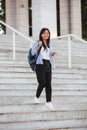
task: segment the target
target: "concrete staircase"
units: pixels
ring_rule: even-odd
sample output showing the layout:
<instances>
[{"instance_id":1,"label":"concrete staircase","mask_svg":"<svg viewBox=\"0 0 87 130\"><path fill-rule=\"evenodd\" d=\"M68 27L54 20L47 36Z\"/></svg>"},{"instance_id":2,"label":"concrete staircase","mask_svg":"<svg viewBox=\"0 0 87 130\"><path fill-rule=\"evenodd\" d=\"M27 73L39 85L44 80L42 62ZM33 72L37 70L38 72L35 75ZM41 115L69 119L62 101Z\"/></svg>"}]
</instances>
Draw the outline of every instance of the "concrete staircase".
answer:
<instances>
[{"instance_id":1,"label":"concrete staircase","mask_svg":"<svg viewBox=\"0 0 87 130\"><path fill-rule=\"evenodd\" d=\"M12 46L11 44L12 40L11 36L3 35L1 36L0 37L0 130L87 130L87 45L78 42L76 43L72 42L72 69L68 69L68 65L67 40L66 42L64 41L52 40L54 50L55 50L57 54L55 57L55 61L56 67L53 71L52 80L53 96L53 103L56 108L56 111L49 111L47 107L45 105L45 93L43 90L43 92L40 99L41 100L41 104L37 105L34 104L34 97L36 92L37 86L36 75L31 70L28 65L27 60L27 55L29 46L28 42L23 39L19 38L17 40L17 45L16 43L17 50L16 59L14 62L12 59Z\"/></svg>"}]
</instances>

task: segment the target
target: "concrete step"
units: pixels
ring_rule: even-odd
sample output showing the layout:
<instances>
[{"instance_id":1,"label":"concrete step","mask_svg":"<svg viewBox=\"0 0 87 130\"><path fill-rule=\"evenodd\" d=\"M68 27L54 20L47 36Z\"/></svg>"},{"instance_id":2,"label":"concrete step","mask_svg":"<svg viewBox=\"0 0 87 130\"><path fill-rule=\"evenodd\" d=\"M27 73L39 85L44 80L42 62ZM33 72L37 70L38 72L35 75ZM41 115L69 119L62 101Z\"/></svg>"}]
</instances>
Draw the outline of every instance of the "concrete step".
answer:
<instances>
[{"instance_id":1,"label":"concrete step","mask_svg":"<svg viewBox=\"0 0 87 130\"><path fill-rule=\"evenodd\" d=\"M72 58L72 62L76 62L76 60L78 60L78 62L80 61L81 63L87 61L87 57L86 54L82 55L79 54L79 55L74 55L72 54L71 58ZM68 54L63 54L62 53L57 55L59 55L54 57L55 62L57 62L60 63L62 61L62 62L68 62ZM20 60L24 60L27 59L28 56L28 52L26 53L25 52L20 52L20 53L18 52L18 53L16 53L16 60L18 60L19 59L19 62ZM6 53L6 54L4 54L4 56L2 54L1 56L0 59L2 59L2 58L5 59L7 56L8 58L11 57L11 59L13 54L10 51L9 54ZM22 57L22 56L24 56ZM83 61L81 62L81 61ZM5 57L4 56L5 56ZM12 59L11 60L12 60Z\"/></svg>"},{"instance_id":2,"label":"concrete step","mask_svg":"<svg viewBox=\"0 0 87 130\"><path fill-rule=\"evenodd\" d=\"M25 47L25 50L21 49L18 49L17 47L16 51L16 55L17 55L21 56L22 54L27 55L28 53L28 49L27 51ZM12 46L11 49L7 49L5 48L1 49L0 47L0 53L2 53L2 50L5 55L8 53L9 53L11 57L13 53Z\"/></svg>"},{"instance_id":3,"label":"concrete step","mask_svg":"<svg viewBox=\"0 0 87 130\"><path fill-rule=\"evenodd\" d=\"M31 78L35 79L36 78L36 74L34 73L25 73L17 72L19 73L14 72L10 73L12 72L0 72L0 77L3 78L8 78L6 77L11 78ZM61 79L61 78L66 79L73 79L71 78L76 79L86 79L87 77L87 75L84 73L80 74L82 73L78 74L80 73L58 73L58 74L53 72L52 77L53 78L58 79L56 78Z\"/></svg>"},{"instance_id":4,"label":"concrete step","mask_svg":"<svg viewBox=\"0 0 87 130\"><path fill-rule=\"evenodd\" d=\"M10 114L6 113L3 113L0 119L0 123L14 123L18 122L16 123L25 122L30 122L34 121L33 122L41 121L45 120L44 121L48 120L51 121L55 121L62 120L60 121L65 120L71 120L73 117L73 120L77 120L80 119L78 120L82 119L86 119L87 121L87 111L79 111L75 110L77 111L68 111L70 112L64 111L54 111L56 112L45 111L38 113L40 112L34 112L34 111L31 113L32 112L24 113L19 112L21 113L8 113ZM69 114L70 116L67 115Z\"/></svg>"},{"instance_id":5,"label":"concrete step","mask_svg":"<svg viewBox=\"0 0 87 130\"><path fill-rule=\"evenodd\" d=\"M15 90L10 90L6 89L8 90L0 90L0 96L33 96L34 97L36 93L36 91L32 90L28 89L30 90L23 90L25 89L21 90L20 89L18 90L19 89ZM68 90L67 91L65 90L53 90L52 94L53 96L57 96L62 95L62 96L67 95L72 95L83 96L83 95L87 96L87 90L80 90L82 91L76 90L70 90L72 91ZM45 95L45 91L43 91L41 95L44 96Z\"/></svg>"},{"instance_id":6,"label":"concrete step","mask_svg":"<svg viewBox=\"0 0 87 130\"><path fill-rule=\"evenodd\" d=\"M71 50L72 48L71 52L75 57L75 55L79 56L77 55L84 56L87 54L87 48L83 48L82 50L82 47L78 49L79 48L72 47ZM16 49L17 53L21 54L21 52L27 53L30 47L29 45L22 45L18 44L20 45L16 45ZM63 48L62 46L60 47L56 47L52 49L56 52L56 54L64 55L67 55L68 53L68 48L66 47ZM6 51L11 52L12 52L12 45L4 45L2 46L1 44L0 49L0 53L3 49L3 52L8 52ZM58 48L58 49L57 50L57 48Z\"/></svg>"},{"instance_id":7,"label":"concrete step","mask_svg":"<svg viewBox=\"0 0 87 130\"><path fill-rule=\"evenodd\" d=\"M20 84L25 83L29 84L30 83L37 83L36 77L34 80L29 78L10 78L6 77L8 78L0 78L0 84L5 83L5 84L8 83L6 84L12 83L10 84L16 83L14 84L19 83ZM83 79L79 80L80 79L76 80L78 79L70 79L72 80L64 79L54 79L56 78L52 79L52 83L59 84L86 84L87 86L87 79Z\"/></svg>"},{"instance_id":8,"label":"concrete step","mask_svg":"<svg viewBox=\"0 0 87 130\"><path fill-rule=\"evenodd\" d=\"M16 39L16 45L15 43L16 47L26 47L26 48L30 47L30 41L29 43L26 39L26 41L22 41L18 40L18 42ZM1 47L3 47L7 46L8 47L13 46L13 41L11 40L9 41L5 42L7 41L2 41L1 44L2 42Z\"/></svg>"},{"instance_id":9,"label":"concrete step","mask_svg":"<svg viewBox=\"0 0 87 130\"><path fill-rule=\"evenodd\" d=\"M75 63L80 63L78 64L85 63L83 64L87 63L87 58L86 54L82 55L78 54L80 55L73 55L72 53L71 59L72 57L72 62ZM68 61L68 54L57 54L59 55L54 57L54 61L57 63L65 62L66 64ZM26 60L27 62L28 58L28 53L22 52L18 53L16 53L16 60L23 61L21 60L25 61ZM5 53L2 55L0 55L0 60L5 60L3 61L8 60L14 60L12 58L13 54L11 52L7 53L5 55Z\"/></svg>"},{"instance_id":10,"label":"concrete step","mask_svg":"<svg viewBox=\"0 0 87 130\"><path fill-rule=\"evenodd\" d=\"M84 65L84 67L86 63L87 65L87 58L80 57L78 58L72 57L71 65L74 66L79 65L78 66ZM67 66L66 65L68 66L68 56L67 58L65 57L66 58L61 57L61 59L59 56L59 58L55 60L55 63L58 67L60 65L61 66L65 66L63 65ZM17 58L15 59L20 61L24 60L25 63L28 64L28 60L27 56L21 55L22 56L18 56L16 55ZM6 60L10 60L8 61L13 60L12 54L11 56L3 56L5 57L1 56L0 59L1 63L2 62ZM74 65L74 64L75 64L76 65Z\"/></svg>"},{"instance_id":11,"label":"concrete step","mask_svg":"<svg viewBox=\"0 0 87 130\"><path fill-rule=\"evenodd\" d=\"M18 65L22 66L22 65L26 67L26 66L30 66L28 64L28 60L27 56L23 59L21 58L20 60L16 59L16 61L11 61L12 59L12 57L9 57L10 59L9 58L7 62L7 59L3 59L5 58L1 59L0 64L1 62L1 66L18 66ZM58 65L62 66L66 65L64 66L68 65L68 59L63 60L65 59L61 59L61 62L58 58L58 61L56 58L55 62L56 66L60 66ZM79 65L85 65L86 61L86 59L82 60L82 61L81 63L81 59L76 59L72 60L72 65L75 65L73 66L77 65L81 66ZM20 58L19 56L18 58ZM77 61L77 62L76 63L76 61Z\"/></svg>"},{"instance_id":12,"label":"concrete step","mask_svg":"<svg viewBox=\"0 0 87 130\"><path fill-rule=\"evenodd\" d=\"M23 48L25 47L18 47L20 46L16 47L16 51L27 52L28 52L29 48L27 47ZM0 46L0 49L5 51L9 51L12 52L12 46L6 46L6 49L4 46Z\"/></svg>"},{"instance_id":13,"label":"concrete step","mask_svg":"<svg viewBox=\"0 0 87 130\"><path fill-rule=\"evenodd\" d=\"M25 84L8 84L2 83L4 84L0 84L0 90L6 90L4 89L9 90L34 90L35 91L37 87L37 84L33 83ZM87 90L87 85L85 84L71 84L73 85L67 84L61 84L63 83L58 84L52 83L52 86L53 90L57 90L62 91L63 90L65 91L69 90L67 91L71 90L69 91L76 90L78 91L85 90L83 91Z\"/></svg>"},{"instance_id":14,"label":"concrete step","mask_svg":"<svg viewBox=\"0 0 87 130\"><path fill-rule=\"evenodd\" d=\"M87 54L84 54L82 55L82 54L72 54L71 58L72 58L72 62L76 62L76 60L81 63L83 62L84 63L86 62L87 63ZM61 54L57 54L58 56L55 56L54 59L55 59L55 62L61 63L60 62L68 62L68 54L65 54L65 53L63 54L62 52ZM24 60L27 59L27 56L28 56L28 52L25 53L25 52L18 52L16 53L16 60ZM1 57L0 58L2 60L3 59L3 60L7 58L11 58L12 61L12 56L13 55L12 52L9 52L9 53L6 52L6 53L3 53L3 56L2 53L0 54ZM82 62L81 61L82 61Z\"/></svg>"},{"instance_id":15,"label":"concrete step","mask_svg":"<svg viewBox=\"0 0 87 130\"><path fill-rule=\"evenodd\" d=\"M34 74L36 73L34 72L30 69L29 65L26 65L26 67L20 67L23 65L19 65L17 68L17 66L11 67L11 65L10 65L7 67L3 66L5 67L1 66L0 67L0 72L6 73L10 72L8 73L26 73L27 74L28 72L29 75L33 73ZM65 73L72 74L78 74L78 75L82 74L86 75L87 73L87 69L83 68L76 67L76 68L69 69L66 67L67 68L57 67L54 69L52 69L53 75L54 73L57 74L58 73L63 74L67 74ZM24 64L24 66L25 66L25 65Z\"/></svg>"},{"instance_id":16,"label":"concrete step","mask_svg":"<svg viewBox=\"0 0 87 130\"><path fill-rule=\"evenodd\" d=\"M46 111L44 112L48 111L52 111L50 110L49 110L47 106L46 107L45 103L42 103L38 105L33 103L34 104L27 104L23 105L25 104L19 105L14 104L16 105L4 105L2 106L1 104L0 108L0 112L1 114L10 113L23 113L34 112L38 112L38 113ZM70 103L65 103L57 104L59 103L55 104L53 102L53 104L56 109L55 111L69 111L67 112L72 111L72 112L75 111L79 111L77 112L82 111L84 111L86 115L87 113L87 102L85 103L75 103L77 104L73 103L72 104ZM87 114L86 117L87 119Z\"/></svg>"},{"instance_id":17,"label":"concrete step","mask_svg":"<svg viewBox=\"0 0 87 130\"><path fill-rule=\"evenodd\" d=\"M72 68L78 68L83 69L87 69L87 67L86 60L82 61L82 64L80 60L82 59L78 60L74 59L76 60L72 61ZM56 67L64 69L62 68L68 68L68 60L64 61L61 60L59 63L59 60L55 61L55 63ZM27 57L23 58L23 59L19 57L16 59L22 61L24 58L24 62L27 64L28 64L28 60ZM13 58L11 57L7 58L3 58L3 56L0 60L8 60L6 59L10 60Z\"/></svg>"},{"instance_id":18,"label":"concrete step","mask_svg":"<svg viewBox=\"0 0 87 130\"><path fill-rule=\"evenodd\" d=\"M54 39L56 40L52 39L51 38L51 43L53 46L54 47L59 46L63 46L63 47L68 45L68 40L64 40L60 39L62 40ZM7 37L0 36L0 39L1 43L6 44L7 46L8 43L12 44L12 36L9 37L5 36ZM20 37L18 39L17 35L16 37L15 41L16 39L16 44L20 43L20 45L23 44L24 45L25 44L29 44L29 41L24 38ZM79 48L81 45L83 47L87 47L86 44L82 43L83 42L72 41L71 44L74 45L74 46ZM37 40L34 41L33 39L34 42L32 44ZM7 38L7 42L6 40Z\"/></svg>"},{"instance_id":19,"label":"concrete step","mask_svg":"<svg viewBox=\"0 0 87 130\"><path fill-rule=\"evenodd\" d=\"M4 44L7 43L11 42L12 44L13 39L13 35L9 35L7 34L5 35L0 35L0 41L4 43ZM18 44L18 42L23 43L27 42L28 44L29 42L29 41L21 36L17 35L15 35L15 40ZM30 39L31 39L31 38L30 37Z\"/></svg>"},{"instance_id":20,"label":"concrete step","mask_svg":"<svg viewBox=\"0 0 87 130\"><path fill-rule=\"evenodd\" d=\"M83 48L83 51L81 47L81 51L79 48L79 50L74 48L72 50L72 54L71 52L72 56L75 56L86 57L87 53L87 48L85 51ZM28 54L29 47L24 46L26 47L24 47L20 46L22 47L17 46L19 47L16 47L16 54L22 55L21 54L23 53ZM0 53L3 51L4 54L7 54L7 52L11 54L12 54L12 45L11 47L9 46L5 48L4 46L0 46ZM67 56L68 54L68 50L67 49L65 50L61 49L61 50L54 49L56 53L56 55L61 56Z\"/></svg>"},{"instance_id":21,"label":"concrete step","mask_svg":"<svg viewBox=\"0 0 87 130\"><path fill-rule=\"evenodd\" d=\"M6 96L2 95L4 96L0 96L0 106L7 105L23 105L30 104L30 105L34 103L34 99L35 95L33 96L34 95L30 96L31 95L25 96L26 95L20 96L21 95L15 96ZM81 103L87 103L87 96L85 95L54 95L52 98L52 102L55 104L61 104L65 103L69 104L67 103L71 104L69 103L73 104L76 103L74 104L78 103L76 104ZM41 104L46 102L45 96L43 95L41 95L40 100Z\"/></svg>"},{"instance_id":22,"label":"concrete step","mask_svg":"<svg viewBox=\"0 0 87 130\"><path fill-rule=\"evenodd\" d=\"M0 57L9 57L10 56L10 52L8 51L6 51L4 52L0 50Z\"/></svg>"},{"instance_id":23,"label":"concrete step","mask_svg":"<svg viewBox=\"0 0 87 130\"><path fill-rule=\"evenodd\" d=\"M20 123L22 122L18 123L11 123L7 124L9 123L2 125L4 124L0 124L0 129L3 130L50 130L48 129L53 130L60 130L58 129L64 130L64 128L71 130L75 130L79 129L80 130L85 130L86 127L87 129L87 120L81 119L83 120L74 120L70 119L72 120L68 120L56 121L45 121L31 122L26 122L22 123L24 122ZM76 129L74 129L75 127Z\"/></svg>"},{"instance_id":24,"label":"concrete step","mask_svg":"<svg viewBox=\"0 0 87 130\"><path fill-rule=\"evenodd\" d=\"M0 72L8 72L12 73L10 72L14 73L12 72L17 73L31 73L35 74L35 72L33 72L29 66L30 65L26 65L26 68L24 64L24 68L22 65L17 67L17 66L12 67L11 65L7 66L0 66ZM76 74L76 73L79 74L86 74L87 72L87 70L84 68L78 68L80 67L76 68L68 69L69 68L64 68L54 67L56 68L52 69L53 73L56 73L54 74L59 73L66 73L71 74L69 73Z\"/></svg>"},{"instance_id":25,"label":"concrete step","mask_svg":"<svg viewBox=\"0 0 87 130\"><path fill-rule=\"evenodd\" d=\"M87 60L86 54L83 58L83 56L78 56L74 55L76 56L72 56L72 66L77 66L81 67L86 66ZM55 59L55 63L58 65L56 66L68 66L68 56L59 56ZM20 54L16 54L16 60L18 60L22 61L23 60L27 63L28 62L27 55L28 54L22 54L18 55ZM12 56L10 53L10 56L7 55L3 57L2 55L0 58L1 62L4 62L2 61L9 59L7 60L12 60Z\"/></svg>"},{"instance_id":26,"label":"concrete step","mask_svg":"<svg viewBox=\"0 0 87 130\"><path fill-rule=\"evenodd\" d=\"M51 130L68 130L66 129L71 130L87 130L87 128L85 126L84 128L78 127L79 128L75 127L73 128L50 128L50 129ZM49 130L49 129L38 129L39 130ZM31 129L34 130L36 129ZM27 128L26 130L28 130Z\"/></svg>"},{"instance_id":27,"label":"concrete step","mask_svg":"<svg viewBox=\"0 0 87 130\"><path fill-rule=\"evenodd\" d=\"M65 40L65 39L64 40L61 39L61 40L56 39L54 40L54 39L51 39L51 43L53 45L53 47L56 47L56 44L57 46L62 46L62 45L65 46L65 45L68 45L68 40ZM4 37L2 35L0 36L0 41L1 41L1 43L3 42L4 44L7 44L7 43L12 43L12 36L10 36L8 37L6 36L6 37ZM15 40L16 40L16 43L20 43L20 45L25 43L29 44L29 41L24 38L20 36L19 38L16 36L16 39ZM79 41L77 42L77 41L74 41L72 40L71 44L79 48L80 46L83 46L83 47L87 45L82 42ZM37 40L33 40L33 43L32 44ZM7 38L7 41L6 41ZM81 45L79 46L79 45Z\"/></svg>"},{"instance_id":28,"label":"concrete step","mask_svg":"<svg viewBox=\"0 0 87 130\"><path fill-rule=\"evenodd\" d=\"M82 62L82 64L76 63L77 64L72 63L72 68L83 69L87 69L87 64L83 64ZM22 68L27 67L29 70L29 66L27 62L26 66L24 65L25 66L21 65L17 65L15 66L14 64L9 66L9 65L0 66L0 68L3 67L1 68L8 67L9 68L13 66L14 68L18 67L18 68L22 66ZM59 64L55 64L56 68L68 68L68 63L57 63ZM3 70L3 69L2 68L2 70Z\"/></svg>"}]
</instances>

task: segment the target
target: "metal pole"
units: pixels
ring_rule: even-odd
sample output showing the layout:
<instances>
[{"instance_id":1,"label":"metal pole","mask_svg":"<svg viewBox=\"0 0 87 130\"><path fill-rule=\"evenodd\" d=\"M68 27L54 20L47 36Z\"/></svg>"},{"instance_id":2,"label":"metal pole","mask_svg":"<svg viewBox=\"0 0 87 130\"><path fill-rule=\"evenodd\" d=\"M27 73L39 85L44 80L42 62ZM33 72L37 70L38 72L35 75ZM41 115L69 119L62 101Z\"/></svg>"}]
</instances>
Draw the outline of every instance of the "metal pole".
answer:
<instances>
[{"instance_id":1,"label":"metal pole","mask_svg":"<svg viewBox=\"0 0 87 130\"><path fill-rule=\"evenodd\" d=\"M68 67L71 68L72 67L71 64L71 38L72 37L68 36Z\"/></svg>"},{"instance_id":2,"label":"metal pole","mask_svg":"<svg viewBox=\"0 0 87 130\"><path fill-rule=\"evenodd\" d=\"M16 56L15 51L16 53L15 48L15 32L13 30L13 60L15 60Z\"/></svg>"}]
</instances>

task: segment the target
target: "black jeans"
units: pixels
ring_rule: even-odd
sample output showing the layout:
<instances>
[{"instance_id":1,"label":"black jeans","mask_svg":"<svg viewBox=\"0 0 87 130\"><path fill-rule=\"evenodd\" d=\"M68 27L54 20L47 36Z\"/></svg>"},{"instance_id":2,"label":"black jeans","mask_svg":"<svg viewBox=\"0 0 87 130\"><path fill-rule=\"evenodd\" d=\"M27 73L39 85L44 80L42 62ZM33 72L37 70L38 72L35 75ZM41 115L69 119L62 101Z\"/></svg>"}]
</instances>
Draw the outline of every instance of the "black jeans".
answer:
<instances>
[{"instance_id":1,"label":"black jeans","mask_svg":"<svg viewBox=\"0 0 87 130\"><path fill-rule=\"evenodd\" d=\"M43 65L40 64L36 65L36 73L38 84L39 82L36 94L36 97L39 98L42 91L45 86L46 99L46 102L50 102L51 100L52 89L51 86L51 74L52 76L51 71L51 66L50 61L46 60L43 60L44 65L43 63Z\"/></svg>"}]
</instances>

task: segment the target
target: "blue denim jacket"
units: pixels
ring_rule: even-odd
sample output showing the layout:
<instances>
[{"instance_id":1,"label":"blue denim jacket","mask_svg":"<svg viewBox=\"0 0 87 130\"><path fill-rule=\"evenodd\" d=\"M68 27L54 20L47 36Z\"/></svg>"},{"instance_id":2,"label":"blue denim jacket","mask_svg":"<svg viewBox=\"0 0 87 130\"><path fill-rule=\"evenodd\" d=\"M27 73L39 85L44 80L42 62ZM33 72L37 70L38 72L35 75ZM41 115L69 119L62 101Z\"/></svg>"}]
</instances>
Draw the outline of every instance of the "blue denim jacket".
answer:
<instances>
[{"instance_id":1,"label":"blue denim jacket","mask_svg":"<svg viewBox=\"0 0 87 130\"><path fill-rule=\"evenodd\" d=\"M38 53L36 49L38 46L38 41L37 41L33 44L32 48L32 52L31 50L32 55L36 55ZM55 67L54 63L54 59L52 55L52 47L50 43L50 62L53 68L54 67ZM43 64L42 55L41 50L38 56L36 64Z\"/></svg>"}]
</instances>

